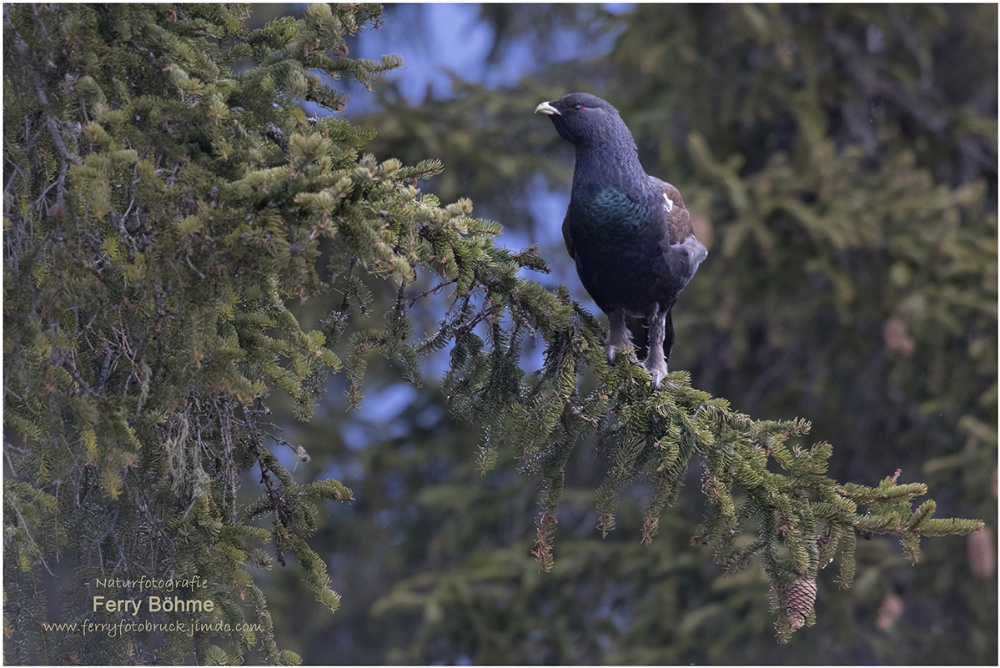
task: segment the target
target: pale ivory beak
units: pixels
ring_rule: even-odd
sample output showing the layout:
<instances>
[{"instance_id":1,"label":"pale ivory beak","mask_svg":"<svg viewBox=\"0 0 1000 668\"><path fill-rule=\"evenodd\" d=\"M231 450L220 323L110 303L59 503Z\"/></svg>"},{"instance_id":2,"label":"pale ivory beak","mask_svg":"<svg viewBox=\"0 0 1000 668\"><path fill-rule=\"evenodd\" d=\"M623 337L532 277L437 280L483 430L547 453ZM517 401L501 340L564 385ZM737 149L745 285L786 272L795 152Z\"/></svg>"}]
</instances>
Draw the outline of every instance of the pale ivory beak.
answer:
<instances>
[{"instance_id":1,"label":"pale ivory beak","mask_svg":"<svg viewBox=\"0 0 1000 668\"><path fill-rule=\"evenodd\" d=\"M553 115L561 115L559 111L548 102L542 102L535 108L534 113L541 113L552 116Z\"/></svg>"}]
</instances>

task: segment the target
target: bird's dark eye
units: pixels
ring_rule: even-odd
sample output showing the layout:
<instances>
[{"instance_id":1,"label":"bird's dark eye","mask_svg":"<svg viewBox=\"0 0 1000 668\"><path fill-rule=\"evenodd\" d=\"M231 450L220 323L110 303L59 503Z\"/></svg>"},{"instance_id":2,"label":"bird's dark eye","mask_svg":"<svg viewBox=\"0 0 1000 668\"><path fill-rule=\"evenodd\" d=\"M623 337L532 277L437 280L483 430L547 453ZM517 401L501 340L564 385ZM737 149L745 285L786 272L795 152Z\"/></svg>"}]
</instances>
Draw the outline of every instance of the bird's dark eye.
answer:
<instances>
[{"instance_id":1,"label":"bird's dark eye","mask_svg":"<svg viewBox=\"0 0 1000 668\"><path fill-rule=\"evenodd\" d=\"M578 103L573 106L573 108L575 111L579 111L585 108L585 106L581 104Z\"/></svg>"}]
</instances>

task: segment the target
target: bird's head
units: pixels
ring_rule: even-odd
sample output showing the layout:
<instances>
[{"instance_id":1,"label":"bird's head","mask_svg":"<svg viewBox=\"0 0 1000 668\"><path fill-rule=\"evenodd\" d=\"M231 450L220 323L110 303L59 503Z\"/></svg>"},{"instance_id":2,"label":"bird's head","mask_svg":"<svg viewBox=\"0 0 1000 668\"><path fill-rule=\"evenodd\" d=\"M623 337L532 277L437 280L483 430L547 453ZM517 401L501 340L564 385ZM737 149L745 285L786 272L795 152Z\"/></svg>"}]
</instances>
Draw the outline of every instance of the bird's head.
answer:
<instances>
[{"instance_id":1,"label":"bird's head","mask_svg":"<svg viewBox=\"0 0 1000 668\"><path fill-rule=\"evenodd\" d=\"M559 134L567 141L579 147L593 146L607 139L610 134L617 134L623 129L628 132L616 109L606 101L593 95L585 93L572 93L553 101L543 102L535 108L535 113L542 113L549 116Z\"/></svg>"}]
</instances>

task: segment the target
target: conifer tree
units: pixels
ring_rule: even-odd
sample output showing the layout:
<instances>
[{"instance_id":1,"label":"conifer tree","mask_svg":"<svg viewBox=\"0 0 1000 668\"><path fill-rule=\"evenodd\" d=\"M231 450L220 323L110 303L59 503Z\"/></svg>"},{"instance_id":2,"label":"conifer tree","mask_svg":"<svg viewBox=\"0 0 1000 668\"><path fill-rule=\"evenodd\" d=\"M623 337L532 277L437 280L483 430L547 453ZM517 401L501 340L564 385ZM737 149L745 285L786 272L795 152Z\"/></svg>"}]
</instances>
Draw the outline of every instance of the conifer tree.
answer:
<instances>
[{"instance_id":1,"label":"conifer tree","mask_svg":"<svg viewBox=\"0 0 1000 668\"><path fill-rule=\"evenodd\" d=\"M443 168L437 161L404 162L364 152L376 132L338 117L307 118L303 102L339 113L348 99L320 76L355 79L364 85L401 62L392 55L373 62L349 58L343 37L379 23L379 6L320 4L251 32L244 27L245 8L210 5L5 5L4 373L7 476L4 485L6 659L14 663L65 663L299 661L298 655L277 646L267 604L250 571L293 560L318 603L334 611L339 603L323 561L307 541L327 500L348 501L354 493L335 479L299 484L271 448L283 445L267 415L276 395L291 396L299 419L308 420L332 373L345 375L351 405L362 403L366 368L374 353L395 361L419 385L421 355L451 347L444 387L455 411L475 421L484 433L478 463L488 471L504 449L541 482L534 554L545 571L551 569L567 460L579 443L596 438L611 454L611 465L596 497L603 531L613 530L622 487L642 476L653 482L640 537L650 544L664 509L674 504L692 459L700 463L708 512L697 538L711 545L714 559L735 574L758 557L767 575L780 640L815 622L816 579L838 557L840 582L851 586L856 535L893 534L916 560L921 536L970 533L982 527L978 521L934 518L934 501L912 505L928 488L889 476L876 486L837 482L825 475L831 445L805 442L809 422L755 420L691 385L687 373L673 372L665 389L654 391L645 372L624 358L609 366L601 350L602 324L560 289L551 291L521 274L549 269L536 247L515 252L495 244L501 225L474 217L467 198L445 205L416 186ZM81 632L50 623L118 622L115 610L94 611L95 596L136 601L151 593L145 579L184 583L184 599L213 602L198 620L211 628L195 633L144 629L117 635ZM340 298L317 329L303 328L290 307L332 293ZM435 298L449 306L433 331L416 333L411 317ZM529 373L520 365L523 343L531 335L546 344L542 368ZM249 504L238 495L248 474L259 480L264 494ZM189 621L186 611L162 611L142 619L165 624ZM61 606L49 608L44 590L59 584ZM354 328L358 315L381 319L380 327ZM578 377L592 372L597 382L581 394ZM300 461L310 453L291 444ZM393 296L374 302L373 291Z\"/></svg>"},{"instance_id":2,"label":"conifer tree","mask_svg":"<svg viewBox=\"0 0 1000 668\"><path fill-rule=\"evenodd\" d=\"M412 168L358 154L373 132L331 117L314 124L300 108L307 101L337 112L347 99L318 76L351 77L367 85L375 75L400 63L391 56L375 62L347 58L343 36L378 22L379 6L314 6L301 21L286 17L250 33L242 25L247 9L207 5L5 5L5 166L4 227L5 421L20 437L4 443L8 469L4 491L7 660L22 663L177 661L235 662L251 651L270 662L297 662L297 657L275 645L268 608L249 571L291 553L319 603L333 610L339 605L322 560L306 543L323 499L350 499L351 491L333 479L299 486L268 448L267 394L278 390L292 395L305 419L327 375L343 366L331 347L342 332L335 320L323 331L303 331L287 305L308 297L348 270L350 247L364 248L360 262L386 259L384 222L390 214L439 209L417 197L411 181L438 171L431 161ZM149 581L203 582L182 593L216 606L200 623L230 625L229 633L79 633L41 623L116 622L118 615L92 611L94 597L145 600ZM266 492L248 507L237 500L241 476L253 468ZM62 587L61 607L46 609L47 573ZM336 236L331 257L319 262L319 240ZM164 612L157 622L190 621L190 615ZM395 271L413 271L392 257Z\"/></svg>"}]
</instances>

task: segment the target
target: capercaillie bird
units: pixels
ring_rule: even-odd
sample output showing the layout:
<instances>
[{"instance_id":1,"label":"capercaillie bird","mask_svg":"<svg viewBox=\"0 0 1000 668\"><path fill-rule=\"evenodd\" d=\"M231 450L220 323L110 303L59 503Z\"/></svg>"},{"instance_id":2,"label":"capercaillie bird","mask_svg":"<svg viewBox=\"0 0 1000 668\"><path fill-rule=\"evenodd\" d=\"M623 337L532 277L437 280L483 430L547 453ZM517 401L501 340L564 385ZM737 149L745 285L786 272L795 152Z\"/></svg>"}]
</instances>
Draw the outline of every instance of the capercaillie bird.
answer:
<instances>
[{"instance_id":1,"label":"capercaillie bird","mask_svg":"<svg viewBox=\"0 0 1000 668\"><path fill-rule=\"evenodd\" d=\"M707 255L707 249L696 239L688 212L679 191L674 186L649 175L642 168L634 138L615 108L603 99L584 93L572 93L556 100L539 104L534 112L548 115L562 138L575 146L576 158L570 201L562 228L564 240L584 288L609 318L610 326L604 350L611 361L618 350L646 340L648 347L643 364L657 389L667 373L667 363L674 341L671 311L680 294Z\"/></svg>"}]
</instances>

